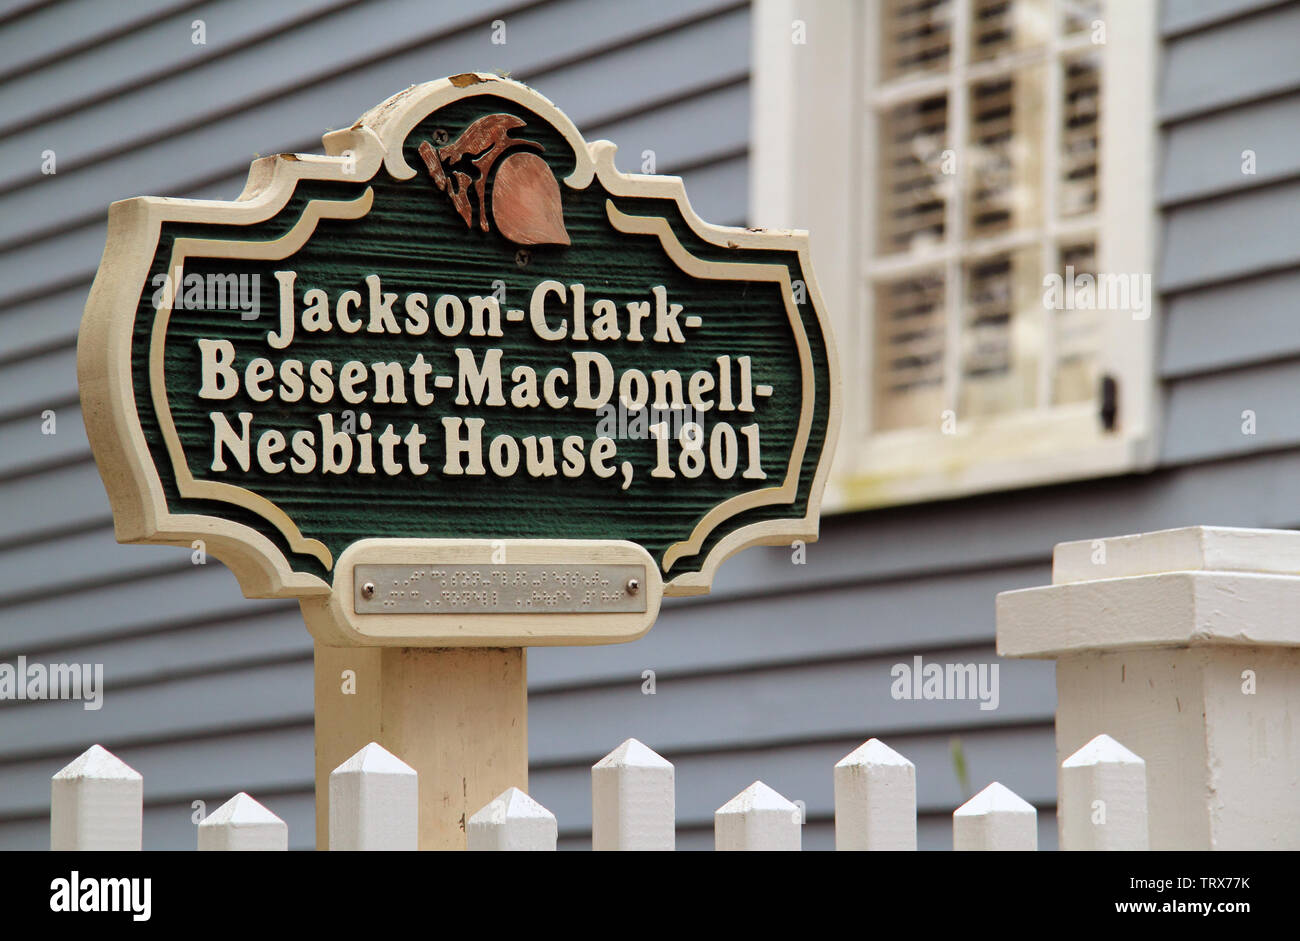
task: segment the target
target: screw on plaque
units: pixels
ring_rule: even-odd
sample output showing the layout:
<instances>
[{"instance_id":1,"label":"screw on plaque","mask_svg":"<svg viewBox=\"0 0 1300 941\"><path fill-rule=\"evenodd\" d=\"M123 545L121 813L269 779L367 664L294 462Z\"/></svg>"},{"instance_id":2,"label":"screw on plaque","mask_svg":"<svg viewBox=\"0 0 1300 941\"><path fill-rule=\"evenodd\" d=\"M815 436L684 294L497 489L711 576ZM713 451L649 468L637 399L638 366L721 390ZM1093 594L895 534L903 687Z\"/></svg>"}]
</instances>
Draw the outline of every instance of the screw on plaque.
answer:
<instances>
[{"instance_id":1,"label":"screw on plaque","mask_svg":"<svg viewBox=\"0 0 1300 941\"><path fill-rule=\"evenodd\" d=\"M625 587L628 594L633 595L637 594L640 588L639 580L635 578L631 578L627 582Z\"/></svg>"},{"instance_id":2,"label":"screw on plaque","mask_svg":"<svg viewBox=\"0 0 1300 941\"><path fill-rule=\"evenodd\" d=\"M527 267L531 260L531 253L526 249L518 249L515 254L515 260L518 267L522 268Z\"/></svg>"},{"instance_id":3,"label":"screw on plaque","mask_svg":"<svg viewBox=\"0 0 1300 941\"><path fill-rule=\"evenodd\" d=\"M447 145L449 139L449 134L447 130L442 128L436 128L433 133L433 142L439 146Z\"/></svg>"},{"instance_id":4,"label":"screw on plaque","mask_svg":"<svg viewBox=\"0 0 1300 941\"><path fill-rule=\"evenodd\" d=\"M375 585L371 582L367 582L362 585L361 591L362 597L368 600L373 598L375 593Z\"/></svg>"}]
</instances>

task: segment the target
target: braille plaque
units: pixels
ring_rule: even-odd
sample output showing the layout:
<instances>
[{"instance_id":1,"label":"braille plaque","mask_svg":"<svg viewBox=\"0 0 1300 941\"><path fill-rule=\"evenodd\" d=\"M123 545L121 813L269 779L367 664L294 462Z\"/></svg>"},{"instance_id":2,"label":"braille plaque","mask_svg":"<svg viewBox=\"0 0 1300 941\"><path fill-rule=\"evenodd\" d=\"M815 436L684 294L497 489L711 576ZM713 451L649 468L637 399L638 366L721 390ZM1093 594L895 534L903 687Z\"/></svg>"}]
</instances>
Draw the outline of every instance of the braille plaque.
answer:
<instances>
[{"instance_id":1,"label":"braille plaque","mask_svg":"<svg viewBox=\"0 0 1300 941\"><path fill-rule=\"evenodd\" d=\"M646 611L646 572L641 564L435 564L431 565L371 564L354 567L354 609L357 614L517 614L526 613L583 614L634 613Z\"/></svg>"}]
</instances>

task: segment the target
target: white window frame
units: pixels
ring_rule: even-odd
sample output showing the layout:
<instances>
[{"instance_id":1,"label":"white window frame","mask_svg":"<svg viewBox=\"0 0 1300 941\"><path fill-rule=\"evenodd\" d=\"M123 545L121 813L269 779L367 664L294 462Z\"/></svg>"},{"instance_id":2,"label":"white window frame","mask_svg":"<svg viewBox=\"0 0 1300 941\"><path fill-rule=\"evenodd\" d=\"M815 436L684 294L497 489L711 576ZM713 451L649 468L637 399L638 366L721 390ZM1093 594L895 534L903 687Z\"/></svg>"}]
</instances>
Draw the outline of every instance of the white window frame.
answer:
<instances>
[{"instance_id":1,"label":"white window frame","mask_svg":"<svg viewBox=\"0 0 1300 941\"><path fill-rule=\"evenodd\" d=\"M1158 151L1157 96L1158 4L1153 0L1106 0L1102 15L1106 31L1101 70L1099 205L1095 218L1097 272L1151 274L1150 315L1144 319L1104 312L1098 372L1118 379L1117 429L1103 432L1096 402L1040 406L976 420L956 415L956 433L944 434L940 414L932 427L871 432L873 305L871 282L874 173L874 84L879 0L756 0L752 8L750 222L758 226L808 229L816 276L829 311L841 357L844 423L822 510L829 512L869 508L1149 470L1157 458L1159 401L1155 354L1159 315L1155 272L1158 211L1155 196ZM950 316L962 299L961 285L947 277ZM1059 96L1049 105L1047 120L1059 122ZM1067 224L1049 233L1046 245L1071 227ZM955 24L954 44L965 40L962 24ZM1063 0L1053 0L1054 15L1059 17ZM957 345L947 344L950 362Z\"/></svg>"}]
</instances>

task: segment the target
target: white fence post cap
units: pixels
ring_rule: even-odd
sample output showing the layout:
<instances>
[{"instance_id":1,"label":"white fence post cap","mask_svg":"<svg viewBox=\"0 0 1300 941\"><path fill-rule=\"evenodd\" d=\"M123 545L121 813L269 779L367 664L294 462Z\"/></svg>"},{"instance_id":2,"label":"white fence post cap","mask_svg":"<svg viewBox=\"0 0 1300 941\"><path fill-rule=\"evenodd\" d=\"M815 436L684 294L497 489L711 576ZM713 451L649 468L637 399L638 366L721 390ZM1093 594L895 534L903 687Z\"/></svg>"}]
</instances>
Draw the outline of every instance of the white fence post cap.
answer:
<instances>
[{"instance_id":1,"label":"white fence post cap","mask_svg":"<svg viewBox=\"0 0 1300 941\"><path fill-rule=\"evenodd\" d=\"M466 824L467 846L469 850L515 850L552 851L556 848L557 824L554 814L517 787L510 787L469 818Z\"/></svg>"},{"instance_id":2,"label":"white fence post cap","mask_svg":"<svg viewBox=\"0 0 1300 941\"><path fill-rule=\"evenodd\" d=\"M1037 813L1035 808L1000 783L994 782L957 809L952 817L954 851L982 850L986 851L1009 850L1032 851L1037 849Z\"/></svg>"},{"instance_id":3,"label":"white fence post cap","mask_svg":"<svg viewBox=\"0 0 1300 941\"><path fill-rule=\"evenodd\" d=\"M239 792L198 824L198 850L287 850L287 824L277 816L245 792Z\"/></svg>"},{"instance_id":4,"label":"white fence post cap","mask_svg":"<svg viewBox=\"0 0 1300 941\"><path fill-rule=\"evenodd\" d=\"M416 775L417 771L375 742L370 742L332 771L330 776L361 772L375 774Z\"/></svg>"},{"instance_id":5,"label":"white fence post cap","mask_svg":"<svg viewBox=\"0 0 1300 941\"><path fill-rule=\"evenodd\" d=\"M501 824L508 821L532 818L543 819L554 819L554 815L539 803L517 787L510 787L495 798L469 818L469 823L488 824Z\"/></svg>"},{"instance_id":6,"label":"white fence post cap","mask_svg":"<svg viewBox=\"0 0 1300 941\"><path fill-rule=\"evenodd\" d=\"M673 764L636 739L629 738L591 767L592 799L592 849L596 851L629 850L669 851L675 849L675 770Z\"/></svg>"},{"instance_id":7,"label":"white fence post cap","mask_svg":"<svg viewBox=\"0 0 1300 941\"><path fill-rule=\"evenodd\" d=\"M954 811L954 816L974 816L997 813L1023 813L1036 815L1036 808L999 782L993 782Z\"/></svg>"},{"instance_id":8,"label":"white fence post cap","mask_svg":"<svg viewBox=\"0 0 1300 941\"><path fill-rule=\"evenodd\" d=\"M1098 764L1122 764L1145 765L1145 761L1107 734L1103 733L1095 737L1064 761L1061 767L1070 768Z\"/></svg>"},{"instance_id":9,"label":"white fence post cap","mask_svg":"<svg viewBox=\"0 0 1300 941\"><path fill-rule=\"evenodd\" d=\"M912 762L876 738L872 738L858 747L836 763L835 768L847 768L857 766L880 766L913 767Z\"/></svg>"},{"instance_id":10,"label":"white fence post cap","mask_svg":"<svg viewBox=\"0 0 1300 941\"><path fill-rule=\"evenodd\" d=\"M414 769L375 742L371 742L337 767L329 776L329 849L334 850L413 850L418 848L419 822L418 774Z\"/></svg>"},{"instance_id":11,"label":"white fence post cap","mask_svg":"<svg viewBox=\"0 0 1300 941\"><path fill-rule=\"evenodd\" d=\"M269 823L282 823L281 819L245 792L241 792L224 803L215 811L204 819L198 826L214 826L222 824L241 825Z\"/></svg>"},{"instance_id":12,"label":"white fence post cap","mask_svg":"<svg viewBox=\"0 0 1300 941\"><path fill-rule=\"evenodd\" d=\"M755 781L717 810L715 814L742 814L757 810L773 810L788 811L796 814L800 812L798 806L761 781Z\"/></svg>"},{"instance_id":13,"label":"white fence post cap","mask_svg":"<svg viewBox=\"0 0 1300 941\"><path fill-rule=\"evenodd\" d=\"M673 764L635 738L629 738L592 766L593 770L624 767L653 768L672 768Z\"/></svg>"},{"instance_id":14,"label":"white fence post cap","mask_svg":"<svg viewBox=\"0 0 1300 941\"><path fill-rule=\"evenodd\" d=\"M855 749L835 764L833 771L836 849L841 850L916 850L916 802L915 767L912 762L879 740L872 738Z\"/></svg>"},{"instance_id":15,"label":"white fence post cap","mask_svg":"<svg viewBox=\"0 0 1300 941\"><path fill-rule=\"evenodd\" d=\"M798 806L762 782L756 781L715 811L715 849L723 851L798 851L801 847L802 812Z\"/></svg>"},{"instance_id":16,"label":"white fence post cap","mask_svg":"<svg viewBox=\"0 0 1300 941\"><path fill-rule=\"evenodd\" d=\"M115 779L142 782L142 775L99 744L95 744L55 774L52 780L67 781L82 778L91 778L99 780Z\"/></svg>"},{"instance_id":17,"label":"white fence post cap","mask_svg":"<svg viewBox=\"0 0 1300 941\"><path fill-rule=\"evenodd\" d=\"M140 850L142 846L143 776L100 745L95 744L51 777L50 833L52 850Z\"/></svg>"}]
</instances>

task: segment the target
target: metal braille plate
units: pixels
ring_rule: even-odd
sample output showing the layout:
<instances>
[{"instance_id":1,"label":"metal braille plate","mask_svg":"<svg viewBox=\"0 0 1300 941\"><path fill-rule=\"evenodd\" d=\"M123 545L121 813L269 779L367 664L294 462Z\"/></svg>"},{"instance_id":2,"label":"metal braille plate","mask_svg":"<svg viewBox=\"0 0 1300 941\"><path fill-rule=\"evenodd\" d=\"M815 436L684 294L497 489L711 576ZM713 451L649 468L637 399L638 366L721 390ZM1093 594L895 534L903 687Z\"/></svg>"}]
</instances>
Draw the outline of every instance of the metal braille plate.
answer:
<instances>
[{"instance_id":1,"label":"metal braille plate","mask_svg":"<svg viewBox=\"0 0 1300 941\"><path fill-rule=\"evenodd\" d=\"M354 568L354 609L357 614L582 614L637 613L647 611L645 566L637 564L534 564L360 564Z\"/></svg>"}]
</instances>

